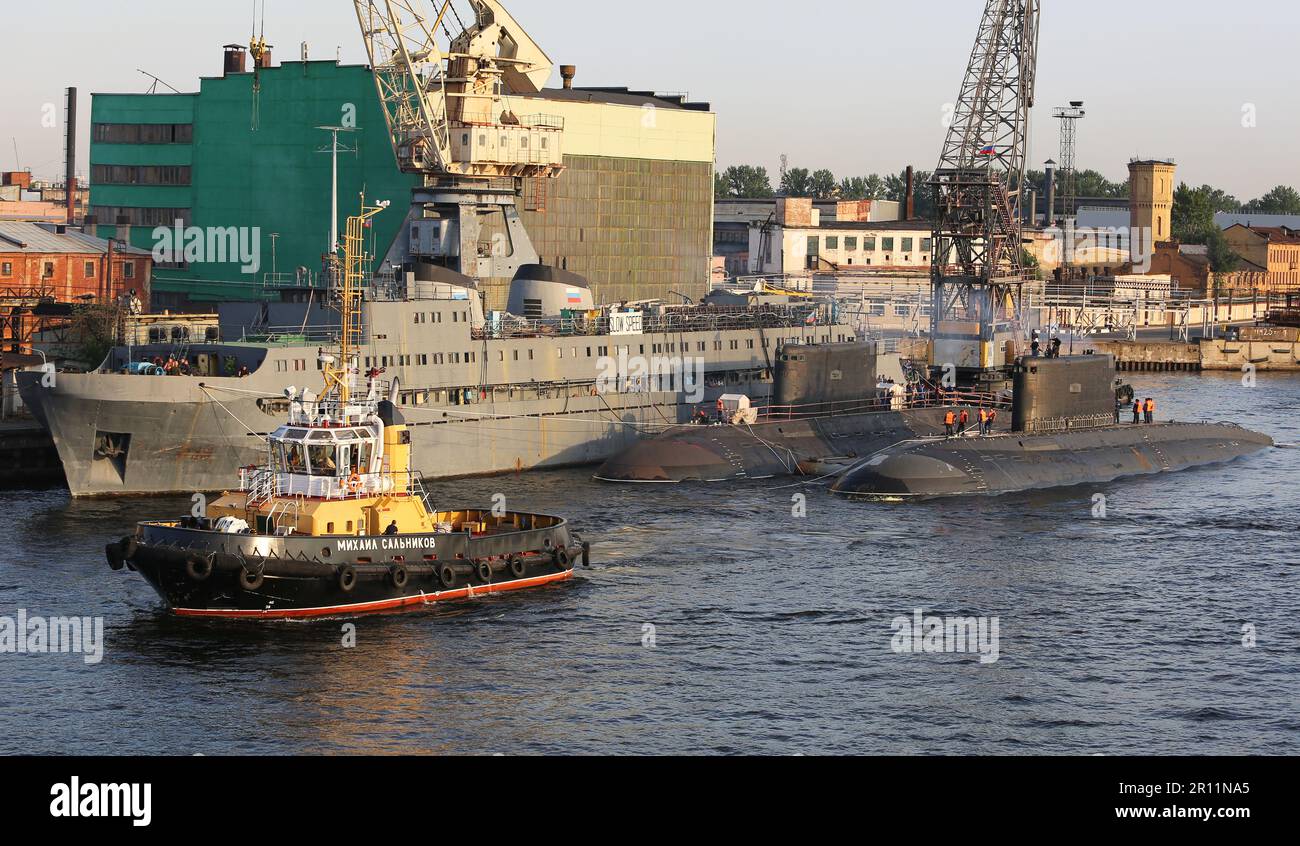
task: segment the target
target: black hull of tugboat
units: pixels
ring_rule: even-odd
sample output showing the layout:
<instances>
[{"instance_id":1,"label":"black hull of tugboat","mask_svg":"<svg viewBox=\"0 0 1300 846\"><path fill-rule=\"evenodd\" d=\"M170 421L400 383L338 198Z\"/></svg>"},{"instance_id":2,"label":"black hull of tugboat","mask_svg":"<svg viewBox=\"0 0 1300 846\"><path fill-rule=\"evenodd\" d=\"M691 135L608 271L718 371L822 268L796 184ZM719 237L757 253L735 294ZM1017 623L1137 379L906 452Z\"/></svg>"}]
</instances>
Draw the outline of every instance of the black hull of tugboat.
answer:
<instances>
[{"instance_id":1,"label":"black hull of tugboat","mask_svg":"<svg viewBox=\"0 0 1300 846\"><path fill-rule=\"evenodd\" d=\"M111 568L135 570L153 587L175 616L194 618L274 620L351 616L408 610L495 594L536 588L573 579L575 564L589 562L590 547L571 535L563 523L550 528L477 538L466 534L361 538L287 538L245 535L227 535L169 525L143 524L136 535L106 548Z\"/></svg>"}]
</instances>

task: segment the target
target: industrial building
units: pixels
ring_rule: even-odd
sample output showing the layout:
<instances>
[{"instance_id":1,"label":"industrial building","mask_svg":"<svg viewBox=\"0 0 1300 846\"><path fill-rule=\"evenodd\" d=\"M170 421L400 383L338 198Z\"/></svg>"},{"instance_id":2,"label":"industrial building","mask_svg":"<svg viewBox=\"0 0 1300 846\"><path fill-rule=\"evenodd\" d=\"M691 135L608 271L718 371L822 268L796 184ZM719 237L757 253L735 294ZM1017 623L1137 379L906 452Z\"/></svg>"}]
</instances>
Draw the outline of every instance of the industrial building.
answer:
<instances>
[{"instance_id":1,"label":"industrial building","mask_svg":"<svg viewBox=\"0 0 1300 846\"><path fill-rule=\"evenodd\" d=\"M273 65L268 51L250 72L244 47L226 47L223 76L202 79L196 94L95 94L92 102L91 213L96 223L114 232L119 221L129 224L133 246L153 250L161 227L196 233L197 248L166 256L155 272L154 308L203 309L211 302L271 298L290 288L310 286L330 245L332 135L321 127L340 127L338 163L339 217L354 213L363 189L369 202L387 200L393 207L374 221L372 253L382 258L398 234L419 176L402 173L396 165L370 67L304 59ZM572 87L570 76L564 87L510 100L515 113L552 115L565 126L563 173L553 180L517 179L518 207L542 261L588 277L599 302L669 297L673 291L704 293L710 275L715 117L705 104L624 89ZM488 309L504 309L506 279L484 280Z\"/></svg>"},{"instance_id":2,"label":"industrial building","mask_svg":"<svg viewBox=\"0 0 1300 846\"><path fill-rule=\"evenodd\" d=\"M152 257L149 252L90 235L62 224L0 221L0 291L27 293L9 295L29 298L36 297L65 303L84 302L113 302L134 290L146 302L151 283Z\"/></svg>"},{"instance_id":3,"label":"industrial building","mask_svg":"<svg viewBox=\"0 0 1300 846\"><path fill-rule=\"evenodd\" d=\"M751 229L775 224L779 197L752 199L720 199L715 202L714 215L714 249L715 270L725 276L742 276L752 272L750 260ZM895 201L867 200L845 203L843 207L847 216L872 222L897 221L901 215L901 204ZM823 222L837 220L842 201L812 199L811 203Z\"/></svg>"},{"instance_id":4,"label":"industrial building","mask_svg":"<svg viewBox=\"0 0 1300 846\"><path fill-rule=\"evenodd\" d=\"M860 272L928 276L931 263L932 223L922 220L872 220L872 201L838 202L834 220L824 220L821 212L810 199L778 198L774 217L770 222L750 227L749 272L764 275L776 274L797 275L812 272Z\"/></svg>"}]
</instances>

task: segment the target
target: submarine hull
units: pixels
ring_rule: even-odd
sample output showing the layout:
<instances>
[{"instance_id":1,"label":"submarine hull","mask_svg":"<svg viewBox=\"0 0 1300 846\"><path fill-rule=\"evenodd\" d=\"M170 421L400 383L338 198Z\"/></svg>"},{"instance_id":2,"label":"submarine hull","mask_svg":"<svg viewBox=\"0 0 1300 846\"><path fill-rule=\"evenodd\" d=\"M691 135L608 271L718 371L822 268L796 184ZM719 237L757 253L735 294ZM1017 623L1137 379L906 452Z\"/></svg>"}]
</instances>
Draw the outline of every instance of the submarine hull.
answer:
<instances>
[{"instance_id":1,"label":"submarine hull","mask_svg":"<svg viewBox=\"0 0 1300 846\"><path fill-rule=\"evenodd\" d=\"M1116 426L1049 434L1009 434L986 437L917 440L890 446L844 473L831 489L834 493L856 499L926 499L974 495L996 495L1031 490L1110 482L1122 478L1180 471L1194 467L1229 462L1274 446L1269 437L1232 424L1173 424Z\"/></svg>"},{"instance_id":2,"label":"submarine hull","mask_svg":"<svg viewBox=\"0 0 1300 846\"><path fill-rule=\"evenodd\" d=\"M930 408L898 411L880 411L786 421L765 422L749 426L683 426L638 443L608 461L596 474L596 480L619 483L665 484L695 482L718 482L793 476L817 476L850 468L863 458L899 442L943 433L945 409Z\"/></svg>"}]
</instances>

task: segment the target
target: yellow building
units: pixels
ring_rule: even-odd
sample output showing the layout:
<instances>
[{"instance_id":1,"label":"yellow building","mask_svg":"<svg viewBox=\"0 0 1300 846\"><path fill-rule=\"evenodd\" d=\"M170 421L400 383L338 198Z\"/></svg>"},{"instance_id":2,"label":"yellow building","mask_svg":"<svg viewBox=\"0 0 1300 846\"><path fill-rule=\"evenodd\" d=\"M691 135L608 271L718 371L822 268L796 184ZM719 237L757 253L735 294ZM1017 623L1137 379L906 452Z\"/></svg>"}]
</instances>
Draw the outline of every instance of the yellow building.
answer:
<instances>
[{"instance_id":1,"label":"yellow building","mask_svg":"<svg viewBox=\"0 0 1300 846\"><path fill-rule=\"evenodd\" d=\"M1172 237L1172 216L1176 166L1171 160L1141 160L1135 159L1129 162L1131 194L1130 201L1131 227L1135 230L1150 230L1153 244L1169 241Z\"/></svg>"},{"instance_id":2,"label":"yellow building","mask_svg":"<svg viewBox=\"0 0 1300 846\"><path fill-rule=\"evenodd\" d=\"M1230 248L1249 264L1266 269L1262 288L1271 291L1300 291L1300 231L1282 227L1251 227L1236 223L1225 231L1225 237Z\"/></svg>"}]
</instances>

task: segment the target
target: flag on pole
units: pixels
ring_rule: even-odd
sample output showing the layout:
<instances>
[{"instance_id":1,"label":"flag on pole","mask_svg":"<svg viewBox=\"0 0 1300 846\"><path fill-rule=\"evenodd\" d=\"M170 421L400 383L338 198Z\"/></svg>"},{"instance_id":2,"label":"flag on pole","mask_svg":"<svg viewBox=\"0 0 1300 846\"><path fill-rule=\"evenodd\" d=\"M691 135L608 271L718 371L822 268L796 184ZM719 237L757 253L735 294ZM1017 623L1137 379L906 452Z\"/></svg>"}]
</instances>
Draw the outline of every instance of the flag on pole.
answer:
<instances>
[{"instance_id":1,"label":"flag on pole","mask_svg":"<svg viewBox=\"0 0 1300 846\"><path fill-rule=\"evenodd\" d=\"M996 153L996 149L994 145L988 145L979 149L977 155L984 156L994 156Z\"/></svg>"}]
</instances>

